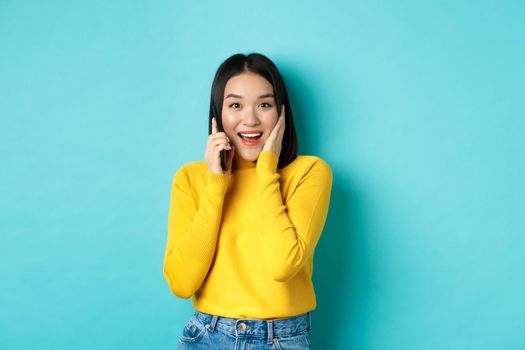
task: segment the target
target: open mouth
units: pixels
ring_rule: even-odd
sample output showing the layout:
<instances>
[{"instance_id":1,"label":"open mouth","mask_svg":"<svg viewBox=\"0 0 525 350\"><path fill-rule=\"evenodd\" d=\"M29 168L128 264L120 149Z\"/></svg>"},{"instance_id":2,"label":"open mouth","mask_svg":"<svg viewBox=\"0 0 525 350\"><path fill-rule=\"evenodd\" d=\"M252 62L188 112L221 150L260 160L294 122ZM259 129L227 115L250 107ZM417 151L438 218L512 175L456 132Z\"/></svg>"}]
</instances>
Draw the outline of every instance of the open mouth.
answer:
<instances>
[{"instance_id":1,"label":"open mouth","mask_svg":"<svg viewBox=\"0 0 525 350\"><path fill-rule=\"evenodd\" d=\"M262 132L255 132L253 133L238 133L239 136L244 140L249 141L253 141L257 140L262 136Z\"/></svg>"}]
</instances>

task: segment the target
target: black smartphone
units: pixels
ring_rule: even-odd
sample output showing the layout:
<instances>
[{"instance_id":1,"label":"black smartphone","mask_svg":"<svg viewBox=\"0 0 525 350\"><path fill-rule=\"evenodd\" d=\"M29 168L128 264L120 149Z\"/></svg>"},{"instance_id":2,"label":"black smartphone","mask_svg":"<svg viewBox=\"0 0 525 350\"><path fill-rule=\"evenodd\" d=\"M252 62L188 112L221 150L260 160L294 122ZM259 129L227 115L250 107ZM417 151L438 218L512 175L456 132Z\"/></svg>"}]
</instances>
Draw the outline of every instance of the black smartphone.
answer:
<instances>
[{"instance_id":1,"label":"black smartphone","mask_svg":"<svg viewBox=\"0 0 525 350\"><path fill-rule=\"evenodd\" d=\"M217 123L217 127L219 132L224 132L222 125L222 122L218 115L217 110L214 103L212 101L212 114L215 119ZM221 150L220 153L221 164L221 168L225 171L227 170L227 150Z\"/></svg>"}]
</instances>

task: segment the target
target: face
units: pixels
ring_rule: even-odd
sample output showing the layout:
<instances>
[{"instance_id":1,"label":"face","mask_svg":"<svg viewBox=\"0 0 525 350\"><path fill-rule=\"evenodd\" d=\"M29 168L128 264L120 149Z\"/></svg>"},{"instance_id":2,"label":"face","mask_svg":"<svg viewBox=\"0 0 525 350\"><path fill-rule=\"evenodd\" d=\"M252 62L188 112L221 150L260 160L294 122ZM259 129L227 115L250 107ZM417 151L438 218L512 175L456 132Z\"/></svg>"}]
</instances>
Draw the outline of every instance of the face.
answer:
<instances>
[{"instance_id":1,"label":"face","mask_svg":"<svg viewBox=\"0 0 525 350\"><path fill-rule=\"evenodd\" d=\"M263 77L257 74L250 72L244 72L230 78L225 86L222 113L222 120L224 131L235 146L235 154L247 160L256 161L265 143L277 121L278 117L274 94L272 85Z\"/></svg>"}]
</instances>

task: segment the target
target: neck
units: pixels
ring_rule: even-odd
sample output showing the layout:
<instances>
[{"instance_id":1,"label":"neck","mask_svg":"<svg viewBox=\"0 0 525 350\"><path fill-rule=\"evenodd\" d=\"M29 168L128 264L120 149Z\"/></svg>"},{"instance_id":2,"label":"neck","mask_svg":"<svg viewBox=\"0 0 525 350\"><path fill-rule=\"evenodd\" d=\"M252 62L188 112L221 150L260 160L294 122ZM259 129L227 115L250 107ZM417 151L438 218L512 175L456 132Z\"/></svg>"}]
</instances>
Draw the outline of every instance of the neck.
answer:
<instances>
[{"instance_id":1,"label":"neck","mask_svg":"<svg viewBox=\"0 0 525 350\"><path fill-rule=\"evenodd\" d=\"M234 155L233 164L233 169L245 169L256 168L256 166L257 162L255 161L246 160L237 154Z\"/></svg>"}]
</instances>

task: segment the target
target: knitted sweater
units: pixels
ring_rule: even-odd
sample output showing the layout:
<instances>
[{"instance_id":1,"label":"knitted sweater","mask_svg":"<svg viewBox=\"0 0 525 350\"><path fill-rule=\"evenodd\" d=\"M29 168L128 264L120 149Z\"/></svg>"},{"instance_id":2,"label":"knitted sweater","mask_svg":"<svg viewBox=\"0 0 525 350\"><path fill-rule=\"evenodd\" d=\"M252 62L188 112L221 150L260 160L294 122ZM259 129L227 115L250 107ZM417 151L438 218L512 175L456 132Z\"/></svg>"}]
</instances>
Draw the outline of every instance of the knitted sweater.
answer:
<instances>
[{"instance_id":1,"label":"knitted sweater","mask_svg":"<svg viewBox=\"0 0 525 350\"><path fill-rule=\"evenodd\" d=\"M168 223L168 235L164 259L163 272L173 294L182 298L192 297L192 305L197 311L228 317L262 319L295 316L315 309L316 301L312 279L314 250L323 230L329 206L332 182L332 173L328 164L317 156L298 156L292 163L281 169L277 169L278 155L269 151L262 151L257 161L253 162L235 156L231 175L212 173L204 161L188 163L180 168L173 177Z\"/></svg>"}]
</instances>

